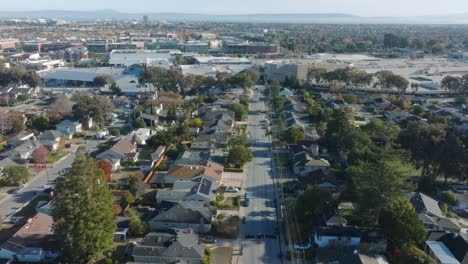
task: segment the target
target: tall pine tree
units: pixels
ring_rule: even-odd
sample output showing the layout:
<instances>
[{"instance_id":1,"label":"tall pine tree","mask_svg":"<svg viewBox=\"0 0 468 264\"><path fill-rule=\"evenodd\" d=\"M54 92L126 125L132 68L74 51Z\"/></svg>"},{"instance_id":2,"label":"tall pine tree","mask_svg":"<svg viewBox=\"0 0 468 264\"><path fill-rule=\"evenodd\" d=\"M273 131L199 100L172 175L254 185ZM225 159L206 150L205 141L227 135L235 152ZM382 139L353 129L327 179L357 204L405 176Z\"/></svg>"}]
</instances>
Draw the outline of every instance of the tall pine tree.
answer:
<instances>
[{"instance_id":1,"label":"tall pine tree","mask_svg":"<svg viewBox=\"0 0 468 264\"><path fill-rule=\"evenodd\" d=\"M70 173L64 177L66 178L57 184L57 193L53 203L54 209L54 213L53 217L55 222L54 230L60 241L63 255L67 263L86 263L90 261L99 259L104 252L112 249L113 241L113 234L115 231L115 218L113 210L113 201L111 192L104 179L102 169L96 167L96 163L92 158L79 154L73 164Z\"/></svg>"}]
</instances>

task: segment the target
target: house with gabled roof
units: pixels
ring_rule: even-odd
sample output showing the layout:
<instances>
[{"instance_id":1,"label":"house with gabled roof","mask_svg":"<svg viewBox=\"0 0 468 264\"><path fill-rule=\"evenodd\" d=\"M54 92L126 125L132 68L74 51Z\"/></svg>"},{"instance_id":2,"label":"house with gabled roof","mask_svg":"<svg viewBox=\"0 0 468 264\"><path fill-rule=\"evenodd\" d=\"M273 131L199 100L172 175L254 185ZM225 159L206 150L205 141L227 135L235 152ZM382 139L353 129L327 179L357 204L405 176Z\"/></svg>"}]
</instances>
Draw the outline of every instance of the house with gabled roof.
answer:
<instances>
[{"instance_id":1,"label":"house with gabled roof","mask_svg":"<svg viewBox=\"0 0 468 264\"><path fill-rule=\"evenodd\" d=\"M111 148L101 153L96 156L96 159L107 159L120 160L137 161L138 159L138 155L137 148L136 144L131 141L131 140L124 138L120 138Z\"/></svg>"},{"instance_id":2,"label":"house with gabled roof","mask_svg":"<svg viewBox=\"0 0 468 264\"><path fill-rule=\"evenodd\" d=\"M198 235L190 229L170 229L165 232L154 232L147 234L144 239L134 247L132 254L134 261L140 263L180 263L201 264L205 251L205 246L198 243Z\"/></svg>"},{"instance_id":3,"label":"house with gabled roof","mask_svg":"<svg viewBox=\"0 0 468 264\"><path fill-rule=\"evenodd\" d=\"M170 208L167 208L159 212L147 222L148 223L152 231L165 231L171 228L176 228L180 229L189 228L199 233L208 233L211 229L211 222L213 218L213 214L211 209L205 205L205 203L201 201L182 201L173 204Z\"/></svg>"},{"instance_id":4,"label":"house with gabled roof","mask_svg":"<svg viewBox=\"0 0 468 264\"><path fill-rule=\"evenodd\" d=\"M439 230L451 232L456 233L460 232L460 226L456 221L445 216L440 209L438 201L422 193L419 192L411 195L410 201L415 209L416 213L417 213L419 218L423 223L427 231L428 230Z\"/></svg>"},{"instance_id":5,"label":"house with gabled roof","mask_svg":"<svg viewBox=\"0 0 468 264\"><path fill-rule=\"evenodd\" d=\"M77 132L82 132L82 125L81 123L76 121L72 121L68 119L64 120L56 125L56 129L61 132L65 133L69 133L73 134Z\"/></svg>"},{"instance_id":6,"label":"house with gabled roof","mask_svg":"<svg viewBox=\"0 0 468 264\"><path fill-rule=\"evenodd\" d=\"M37 213L35 216L29 219L18 229L11 229L15 232L10 235L5 240L0 243L0 259L12 259L16 258L19 262L38 263L46 261L47 259L52 261L59 256L55 249L56 243L56 239L53 230L53 220L51 216L41 213Z\"/></svg>"},{"instance_id":7,"label":"house with gabled roof","mask_svg":"<svg viewBox=\"0 0 468 264\"><path fill-rule=\"evenodd\" d=\"M209 177L203 176L197 179L191 180L182 180L176 181L171 189L167 189L159 190L156 194L156 199L157 203L168 202L193 201L198 201L202 202L208 207L215 196L215 192L219 186L219 184Z\"/></svg>"}]
</instances>

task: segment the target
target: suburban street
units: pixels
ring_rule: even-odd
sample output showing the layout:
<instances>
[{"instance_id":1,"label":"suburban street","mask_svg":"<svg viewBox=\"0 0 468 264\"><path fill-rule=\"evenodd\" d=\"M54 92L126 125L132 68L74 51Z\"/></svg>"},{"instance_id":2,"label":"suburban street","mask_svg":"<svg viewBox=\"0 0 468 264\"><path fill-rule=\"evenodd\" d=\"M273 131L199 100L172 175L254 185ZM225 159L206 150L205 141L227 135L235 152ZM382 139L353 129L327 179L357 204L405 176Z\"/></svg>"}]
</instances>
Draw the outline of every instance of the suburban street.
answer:
<instances>
[{"instance_id":1,"label":"suburban street","mask_svg":"<svg viewBox=\"0 0 468 264\"><path fill-rule=\"evenodd\" d=\"M270 149L271 143L266 135L267 130L266 115L262 112L266 109L262 90L258 91L253 91L248 119L249 123L248 129L250 136L254 158L247 166L247 171L246 192L250 200L250 205L244 208L246 219L246 223L243 232L243 237L248 234L253 235L262 234L271 235L276 234L275 230L277 226L275 206L275 201L274 184L271 173L271 166ZM268 238L255 238L253 239L244 239L242 245L244 250L243 259L243 263L282 263L278 256L280 251L278 238L274 239Z\"/></svg>"},{"instance_id":2,"label":"suburban street","mask_svg":"<svg viewBox=\"0 0 468 264\"><path fill-rule=\"evenodd\" d=\"M4 198L0 202L0 215L2 219L11 215L12 212L18 209L33 198L35 194L43 191L43 185L50 185L59 175L59 171L65 168L70 167L73 162L75 158L75 153L71 152L70 154L61 160L55 163L53 168L47 169L32 177L28 183L24 184L24 188L17 194L9 194Z\"/></svg>"}]
</instances>

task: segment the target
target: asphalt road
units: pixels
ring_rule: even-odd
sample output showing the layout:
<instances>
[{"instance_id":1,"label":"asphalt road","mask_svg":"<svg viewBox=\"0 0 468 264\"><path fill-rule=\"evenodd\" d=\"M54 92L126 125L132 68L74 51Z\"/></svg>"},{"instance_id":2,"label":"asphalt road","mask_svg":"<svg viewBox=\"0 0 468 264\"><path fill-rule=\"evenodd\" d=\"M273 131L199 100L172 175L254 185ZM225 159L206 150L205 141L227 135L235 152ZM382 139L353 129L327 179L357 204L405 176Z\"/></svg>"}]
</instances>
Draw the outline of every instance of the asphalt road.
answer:
<instances>
[{"instance_id":1,"label":"asphalt road","mask_svg":"<svg viewBox=\"0 0 468 264\"><path fill-rule=\"evenodd\" d=\"M47 169L32 177L30 181L24 185L24 187L19 193L15 194L9 194L4 198L0 202L0 219L11 215L14 211L18 209L23 205L31 200L35 195L35 193L42 192L43 190L43 186L52 184L52 181L56 179L59 175L59 171L65 168L70 167L73 162L75 158L75 153L70 153L67 157L55 163L55 165L53 168Z\"/></svg>"},{"instance_id":2,"label":"asphalt road","mask_svg":"<svg viewBox=\"0 0 468 264\"><path fill-rule=\"evenodd\" d=\"M249 124L248 129L250 136L254 158L247 166L246 192L250 199L250 205L244 209L246 221L243 231L244 238L246 234L275 234L275 230L277 226L276 218L274 185L272 177L270 173L271 169L271 159L269 156L271 143L266 135L267 129L266 116L262 113L265 109L265 105L264 98L261 92L254 91L250 105L250 109L248 118ZM242 241L243 251L242 263L248 264L261 263L281 263L278 255L280 251L279 246L278 239L256 239L245 239Z\"/></svg>"},{"instance_id":3,"label":"asphalt road","mask_svg":"<svg viewBox=\"0 0 468 264\"><path fill-rule=\"evenodd\" d=\"M27 203L33 198L35 194L43 191L43 185L53 185L53 181L59 176L59 172L63 169L71 167L72 164L76 157L75 152L78 147L77 145L73 145L71 149L71 153L65 158L56 162L53 168L47 169L32 177L30 181L24 185L24 187L18 194L9 194L0 201L0 220L9 221L8 217L16 210ZM84 145L87 152L95 151L99 143L104 142L101 140L89 139L91 140L86 140Z\"/></svg>"}]
</instances>

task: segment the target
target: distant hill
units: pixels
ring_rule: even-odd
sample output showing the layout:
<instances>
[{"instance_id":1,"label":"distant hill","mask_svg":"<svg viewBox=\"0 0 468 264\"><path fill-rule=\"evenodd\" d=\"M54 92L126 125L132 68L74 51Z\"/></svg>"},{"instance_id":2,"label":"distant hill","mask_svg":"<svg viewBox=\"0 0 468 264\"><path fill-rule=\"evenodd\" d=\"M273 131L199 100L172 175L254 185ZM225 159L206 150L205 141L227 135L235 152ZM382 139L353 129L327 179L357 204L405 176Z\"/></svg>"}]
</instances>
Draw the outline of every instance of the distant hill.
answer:
<instances>
[{"instance_id":1,"label":"distant hill","mask_svg":"<svg viewBox=\"0 0 468 264\"><path fill-rule=\"evenodd\" d=\"M331 13L309 14L247 14L229 15L207 14L183 13L129 13L119 12L109 9L104 10L86 11L52 10L30 11L0 11L0 18L51 18L63 19L73 21L93 21L99 19L125 20L140 19L141 21L143 15L147 15L152 20L179 21L195 22L196 21L219 22L243 22L266 23L317 23L324 24L328 23L333 24L468 24L468 14L435 15L429 16L403 17L362 17L349 14Z\"/></svg>"}]
</instances>

